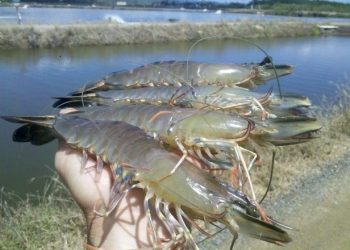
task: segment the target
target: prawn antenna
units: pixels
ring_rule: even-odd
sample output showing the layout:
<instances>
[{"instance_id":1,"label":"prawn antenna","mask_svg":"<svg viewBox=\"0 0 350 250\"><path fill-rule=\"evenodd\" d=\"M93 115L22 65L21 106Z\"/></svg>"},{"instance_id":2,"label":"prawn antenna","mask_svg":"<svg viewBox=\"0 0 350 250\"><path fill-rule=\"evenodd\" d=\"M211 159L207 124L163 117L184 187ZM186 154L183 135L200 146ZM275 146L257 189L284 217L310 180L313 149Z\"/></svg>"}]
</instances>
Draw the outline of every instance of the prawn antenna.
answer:
<instances>
[{"instance_id":1,"label":"prawn antenna","mask_svg":"<svg viewBox=\"0 0 350 250\"><path fill-rule=\"evenodd\" d=\"M233 238L229 249L232 250L236 241L238 237L238 233L236 231Z\"/></svg>"},{"instance_id":2,"label":"prawn antenna","mask_svg":"<svg viewBox=\"0 0 350 250\"><path fill-rule=\"evenodd\" d=\"M220 229L209 236L208 236L201 240L195 243L198 244L202 244L200 243L204 242L210 238L211 238L217 235L226 229L228 228L225 226L221 228ZM210 224L213 224L213 225L218 227L218 226L214 224L212 223Z\"/></svg>"},{"instance_id":3,"label":"prawn antenna","mask_svg":"<svg viewBox=\"0 0 350 250\"><path fill-rule=\"evenodd\" d=\"M273 150L272 155L271 169L270 174L269 182L266 190L265 193L261 199L259 203L261 204L263 202L267 195L270 189L272 182L274 167L274 163L276 152L277 151Z\"/></svg>"}]
</instances>

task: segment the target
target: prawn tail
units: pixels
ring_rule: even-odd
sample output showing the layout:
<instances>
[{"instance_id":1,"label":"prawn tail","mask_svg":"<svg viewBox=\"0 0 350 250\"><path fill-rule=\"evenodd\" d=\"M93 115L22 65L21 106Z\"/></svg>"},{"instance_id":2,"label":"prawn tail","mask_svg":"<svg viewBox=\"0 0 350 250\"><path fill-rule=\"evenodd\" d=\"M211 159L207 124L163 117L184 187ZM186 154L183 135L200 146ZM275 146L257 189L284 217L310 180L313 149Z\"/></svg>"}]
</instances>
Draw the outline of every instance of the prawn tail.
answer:
<instances>
[{"instance_id":1,"label":"prawn tail","mask_svg":"<svg viewBox=\"0 0 350 250\"><path fill-rule=\"evenodd\" d=\"M90 105L94 103L95 101L95 94L91 93L93 94L89 94L77 96L69 96L59 97L55 97L53 98L57 100L51 105L55 108L75 107L80 107Z\"/></svg>"},{"instance_id":2,"label":"prawn tail","mask_svg":"<svg viewBox=\"0 0 350 250\"><path fill-rule=\"evenodd\" d=\"M114 83L115 84L108 83L104 80L98 80L100 81L92 82L81 88L77 90L70 93L68 94L74 96L79 96L83 95L97 92L101 91L116 90L120 90L125 89L125 85L124 87L122 84L118 84Z\"/></svg>"},{"instance_id":3,"label":"prawn tail","mask_svg":"<svg viewBox=\"0 0 350 250\"><path fill-rule=\"evenodd\" d=\"M264 222L246 214L234 209L226 215L226 220L228 223L228 227L234 234L238 231L248 235L255 238L265 241L279 245L283 245L285 243L292 241L291 237L289 236L287 232L274 225Z\"/></svg>"},{"instance_id":4,"label":"prawn tail","mask_svg":"<svg viewBox=\"0 0 350 250\"><path fill-rule=\"evenodd\" d=\"M54 140L56 136L52 128L55 121L55 117L53 116L1 116L1 118L7 121L14 123L19 123L24 125L14 131L12 137L13 141L18 142L30 142L34 145L42 145Z\"/></svg>"}]
</instances>

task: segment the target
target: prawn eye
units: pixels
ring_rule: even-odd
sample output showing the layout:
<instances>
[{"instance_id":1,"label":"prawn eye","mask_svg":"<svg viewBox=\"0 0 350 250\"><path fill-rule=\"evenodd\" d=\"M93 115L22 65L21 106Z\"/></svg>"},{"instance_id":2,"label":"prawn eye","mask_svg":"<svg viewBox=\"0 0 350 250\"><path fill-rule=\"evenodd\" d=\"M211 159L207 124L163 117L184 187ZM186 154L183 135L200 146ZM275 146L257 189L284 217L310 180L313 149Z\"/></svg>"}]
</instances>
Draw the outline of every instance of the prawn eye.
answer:
<instances>
[{"instance_id":1,"label":"prawn eye","mask_svg":"<svg viewBox=\"0 0 350 250\"><path fill-rule=\"evenodd\" d=\"M118 166L115 170L115 175L119 176L122 175L123 171L122 167Z\"/></svg>"}]
</instances>

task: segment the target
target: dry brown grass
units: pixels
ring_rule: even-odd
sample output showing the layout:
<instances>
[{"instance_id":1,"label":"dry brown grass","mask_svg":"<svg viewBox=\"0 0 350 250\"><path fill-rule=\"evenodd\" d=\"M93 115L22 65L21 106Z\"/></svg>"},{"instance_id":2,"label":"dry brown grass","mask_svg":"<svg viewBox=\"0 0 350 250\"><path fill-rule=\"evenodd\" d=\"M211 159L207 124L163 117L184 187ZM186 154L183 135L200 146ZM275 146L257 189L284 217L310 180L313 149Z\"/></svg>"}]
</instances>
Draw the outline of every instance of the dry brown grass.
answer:
<instances>
[{"instance_id":1,"label":"dry brown grass","mask_svg":"<svg viewBox=\"0 0 350 250\"><path fill-rule=\"evenodd\" d=\"M345 156L348 152L348 148L350 144L350 93L349 80L346 80L346 83L338 86L337 100L331 104L327 100L324 105L316 115L322 124L322 128L318 138L310 142L304 144L281 147L277 149L277 154L275 164L275 168L272 187L269 197L273 199L292 190L295 185L302 185L303 180L311 176L321 173L324 168L331 166L340 158ZM255 184L260 195L264 193L269 179L270 168L271 150L264 152L264 165L255 169L254 174Z\"/></svg>"},{"instance_id":2,"label":"dry brown grass","mask_svg":"<svg viewBox=\"0 0 350 250\"><path fill-rule=\"evenodd\" d=\"M275 37L309 36L319 34L319 30L315 24L304 23L295 21L248 21L223 22L219 23L186 23L182 22L176 23L142 24L126 24L108 23L86 24L62 25L24 25L20 26L16 25L0 26L0 49L9 48L40 48L73 47L79 46L100 45L132 44L149 43L156 43L174 41L184 41L197 40L202 38L215 36L225 38L233 38L237 37L248 38Z\"/></svg>"}]
</instances>

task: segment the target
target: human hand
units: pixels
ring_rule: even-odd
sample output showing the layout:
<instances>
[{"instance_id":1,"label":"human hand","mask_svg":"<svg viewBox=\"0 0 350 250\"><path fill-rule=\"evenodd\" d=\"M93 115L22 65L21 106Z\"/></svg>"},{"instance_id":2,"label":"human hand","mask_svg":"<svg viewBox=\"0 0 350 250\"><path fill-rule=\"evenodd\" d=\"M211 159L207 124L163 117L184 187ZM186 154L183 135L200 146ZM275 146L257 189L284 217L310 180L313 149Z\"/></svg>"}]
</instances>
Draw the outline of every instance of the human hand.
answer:
<instances>
[{"instance_id":1,"label":"human hand","mask_svg":"<svg viewBox=\"0 0 350 250\"><path fill-rule=\"evenodd\" d=\"M152 244L151 242L152 236L148 233L147 218L143 206L143 202L145 194L142 189L133 189L122 199L117 207L108 216L102 217L95 214L94 208L103 205L107 207L110 197L110 192L113 182L112 174L108 166L105 166L98 181L95 180L96 173L94 160L89 159L84 167L82 166L82 153L72 148L64 142L59 142L59 148L55 156L55 163L56 169L63 181L70 191L74 199L82 210L85 216L87 224L87 244L99 248L106 250L113 249L128 249L151 248ZM159 238L167 238L166 231L163 225L159 220L154 220ZM87 249L95 249L97 248L87 246Z\"/></svg>"}]
</instances>

